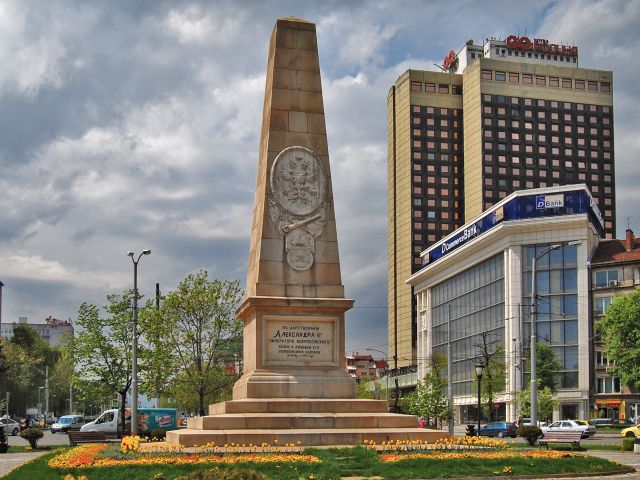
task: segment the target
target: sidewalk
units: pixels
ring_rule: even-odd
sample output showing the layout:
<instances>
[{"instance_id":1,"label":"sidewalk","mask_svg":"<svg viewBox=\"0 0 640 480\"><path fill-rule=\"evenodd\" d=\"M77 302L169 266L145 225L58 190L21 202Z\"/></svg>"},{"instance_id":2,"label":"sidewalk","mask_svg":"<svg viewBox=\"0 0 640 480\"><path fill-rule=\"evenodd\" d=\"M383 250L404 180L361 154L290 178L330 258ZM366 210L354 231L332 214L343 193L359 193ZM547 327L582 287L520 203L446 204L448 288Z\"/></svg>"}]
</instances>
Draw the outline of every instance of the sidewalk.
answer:
<instances>
[{"instance_id":1,"label":"sidewalk","mask_svg":"<svg viewBox=\"0 0 640 480\"><path fill-rule=\"evenodd\" d=\"M581 452L587 455L598 457L615 462L633 467L638 471L640 471L640 455L633 452L593 450L587 450L589 451Z\"/></svg>"},{"instance_id":2,"label":"sidewalk","mask_svg":"<svg viewBox=\"0 0 640 480\"><path fill-rule=\"evenodd\" d=\"M0 454L0 477L3 477L11 471L21 465L49 452L44 451L40 452L26 452L12 453L9 451L8 453Z\"/></svg>"}]
</instances>

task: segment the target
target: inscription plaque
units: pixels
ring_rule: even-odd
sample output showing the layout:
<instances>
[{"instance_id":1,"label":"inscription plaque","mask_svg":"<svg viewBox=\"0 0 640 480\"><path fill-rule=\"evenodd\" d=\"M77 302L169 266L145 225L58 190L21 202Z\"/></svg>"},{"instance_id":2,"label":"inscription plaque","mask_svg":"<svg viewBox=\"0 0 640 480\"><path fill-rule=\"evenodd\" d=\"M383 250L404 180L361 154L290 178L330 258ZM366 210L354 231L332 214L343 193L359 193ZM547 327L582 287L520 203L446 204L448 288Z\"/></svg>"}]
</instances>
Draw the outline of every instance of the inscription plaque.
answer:
<instances>
[{"instance_id":1,"label":"inscription plaque","mask_svg":"<svg viewBox=\"0 0 640 480\"><path fill-rule=\"evenodd\" d=\"M336 339L338 321L336 317L299 317L280 316L276 317L265 317L265 363L275 365L333 366L338 364Z\"/></svg>"}]
</instances>

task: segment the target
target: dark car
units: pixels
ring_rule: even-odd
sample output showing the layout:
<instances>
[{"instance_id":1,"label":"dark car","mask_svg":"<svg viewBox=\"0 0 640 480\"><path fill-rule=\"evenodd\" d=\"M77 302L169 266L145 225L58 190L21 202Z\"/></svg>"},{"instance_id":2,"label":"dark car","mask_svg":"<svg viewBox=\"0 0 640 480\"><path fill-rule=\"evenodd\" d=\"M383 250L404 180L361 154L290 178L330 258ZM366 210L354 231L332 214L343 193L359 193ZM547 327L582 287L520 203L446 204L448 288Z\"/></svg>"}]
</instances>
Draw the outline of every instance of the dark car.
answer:
<instances>
[{"instance_id":1,"label":"dark car","mask_svg":"<svg viewBox=\"0 0 640 480\"><path fill-rule=\"evenodd\" d=\"M500 438L507 436L514 438L517 436L516 432L517 428L516 424L509 422L502 421L500 422L491 422L481 427L479 432L480 436L487 436L492 437L496 436Z\"/></svg>"}]
</instances>

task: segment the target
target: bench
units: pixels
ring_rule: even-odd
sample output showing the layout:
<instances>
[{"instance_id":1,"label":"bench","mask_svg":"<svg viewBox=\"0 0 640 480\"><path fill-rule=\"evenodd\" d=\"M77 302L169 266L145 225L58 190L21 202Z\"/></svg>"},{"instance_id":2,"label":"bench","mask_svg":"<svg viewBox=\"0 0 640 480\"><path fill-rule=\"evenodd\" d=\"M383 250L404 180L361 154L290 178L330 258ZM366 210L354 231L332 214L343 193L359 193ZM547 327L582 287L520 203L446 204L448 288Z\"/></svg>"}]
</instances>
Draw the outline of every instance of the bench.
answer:
<instances>
[{"instance_id":1,"label":"bench","mask_svg":"<svg viewBox=\"0 0 640 480\"><path fill-rule=\"evenodd\" d=\"M582 431L548 431L544 433L544 438L537 440L540 446L546 445L548 450L548 443L570 443L572 446L572 450L577 447L579 450L580 446L580 442L582 438Z\"/></svg>"},{"instance_id":2,"label":"bench","mask_svg":"<svg viewBox=\"0 0 640 480\"><path fill-rule=\"evenodd\" d=\"M120 442L120 439L107 439L105 432L101 432L97 431L89 432L72 431L68 432L69 444L73 446L82 443L103 443Z\"/></svg>"}]
</instances>

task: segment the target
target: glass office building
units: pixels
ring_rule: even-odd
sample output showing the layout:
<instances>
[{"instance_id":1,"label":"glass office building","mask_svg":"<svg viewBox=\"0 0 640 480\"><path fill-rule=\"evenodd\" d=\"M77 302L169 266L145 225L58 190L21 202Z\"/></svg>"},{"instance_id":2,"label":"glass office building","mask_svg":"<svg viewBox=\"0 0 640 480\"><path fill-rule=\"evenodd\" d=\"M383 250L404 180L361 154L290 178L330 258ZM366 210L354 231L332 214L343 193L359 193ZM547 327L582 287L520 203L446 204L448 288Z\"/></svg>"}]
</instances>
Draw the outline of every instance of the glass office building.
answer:
<instances>
[{"instance_id":1,"label":"glass office building","mask_svg":"<svg viewBox=\"0 0 640 480\"><path fill-rule=\"evenodd\" d=\"M488 351L504 368L504 386L497 395L494 416L514 422L519 413L515 394L529 385L529 368L531 320L530 315L533 257L542 254L536 264L537 314L536 321L538 342L548 344L561 365L556 375L558 407L554 418L583 418L589 415L589 284L588 261L604 234L604 220L585 185L573 185L515 192L422 253L423 267L406 281L414 288L417 311L418 375L422 378L434 357L447 358L448 344L451 349L451 381L454 397L454 411L457 421L473 420L476 414L477 386L474 366ZM543 254L552 244L560 247Z\"/></svg>"}]
</instances>

